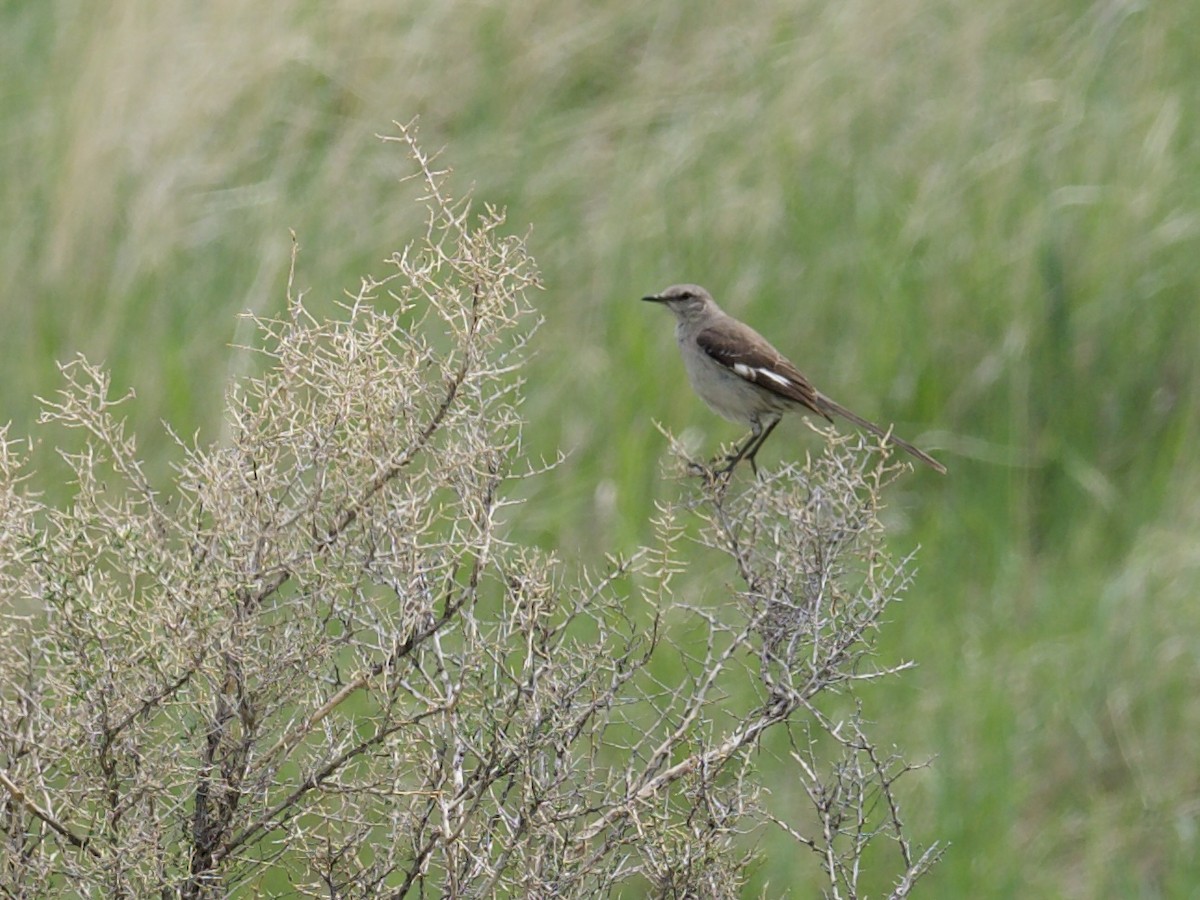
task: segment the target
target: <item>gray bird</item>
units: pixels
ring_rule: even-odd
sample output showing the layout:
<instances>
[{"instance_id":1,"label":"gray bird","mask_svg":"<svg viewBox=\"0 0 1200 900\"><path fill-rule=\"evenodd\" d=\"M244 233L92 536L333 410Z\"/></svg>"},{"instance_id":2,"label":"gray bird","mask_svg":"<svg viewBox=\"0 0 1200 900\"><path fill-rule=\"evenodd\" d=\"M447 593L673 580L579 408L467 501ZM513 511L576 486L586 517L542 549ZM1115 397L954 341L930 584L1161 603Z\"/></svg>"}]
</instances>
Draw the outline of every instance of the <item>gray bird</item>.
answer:
<instances>
[{"instance_id":1,"label":"gray bird","mask_svg":"<svg viewBox=\"0 0 1200 900\"><path fill-rule=\"evenodd\" d=\"M681 283L642 300L664 304L677 318L676 337L691 387L711 409L726 419L750 426L750 438L727 458L728 464L720 473L729 474L741 459L747 459L756 473L755 456L786 411L806 411L815 413L832 422L835 414L895 445L944 475L946 467L923 451L837 403L816 390L801 372L754 329L723 312L705 288Z\"/></svg>"}]
</instances>

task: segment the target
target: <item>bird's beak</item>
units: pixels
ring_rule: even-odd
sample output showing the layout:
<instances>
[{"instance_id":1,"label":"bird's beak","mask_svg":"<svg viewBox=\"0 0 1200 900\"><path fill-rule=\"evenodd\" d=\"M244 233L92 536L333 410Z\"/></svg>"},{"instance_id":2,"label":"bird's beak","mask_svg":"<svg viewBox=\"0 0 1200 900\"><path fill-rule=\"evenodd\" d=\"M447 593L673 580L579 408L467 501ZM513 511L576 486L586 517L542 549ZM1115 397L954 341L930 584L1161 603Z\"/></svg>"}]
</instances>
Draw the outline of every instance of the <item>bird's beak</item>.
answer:
<instances>
[{"instance_id":1,"label":"bird's beak","mask_svg":"<svg viewBox=\"0 0 1200 900\"><path fill-rule=\"evenodd\" d=\"M662 297L658 295L649 295L642 298L640 298L644 301L653 302L664 302Z\"/></svg>"}]
</instances>

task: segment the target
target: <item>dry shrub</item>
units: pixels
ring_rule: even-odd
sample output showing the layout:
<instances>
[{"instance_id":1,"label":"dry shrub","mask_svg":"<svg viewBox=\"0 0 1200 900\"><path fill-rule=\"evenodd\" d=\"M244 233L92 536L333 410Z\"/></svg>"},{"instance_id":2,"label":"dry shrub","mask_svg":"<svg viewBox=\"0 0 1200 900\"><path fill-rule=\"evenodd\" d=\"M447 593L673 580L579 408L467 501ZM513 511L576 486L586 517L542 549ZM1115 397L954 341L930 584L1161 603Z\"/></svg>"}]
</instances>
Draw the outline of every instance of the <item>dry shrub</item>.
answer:
<instances>
[{"instance_id":1,"label":"dry shrub","mask_svg":"<svg viewBox=\"0 0 1200 900\"><path fill-rule=\"evenodd\" d=\"M752 859L741 836L758 827L780 827L811 850L832 896L857 897L862 854L876 836L894 843L895 896L903 896L936 855L912 849L903 829L892 784L908 767L868 739L853 703L837 719L817 702L824 694L851 701L855 684L887 672L869 668L874 629L908 581L908 568L883 550L879 495L894 471L877 455L837 443L819 461L734 486L695 479L657 524L657 545L600 573L573 575L545 553L512 542L505 525L515 483L538 472L522 451L519 367L535 319L527 295L539 282L522 239L505 231L502 213L455 198L408 126L395 135L416 161L428 215L426 234L393 257L388 277L366 280L333 318L318 318L289 282L287 317L258 320L264 371L229 388L226 439L212 447L179 440L182 461L168 490L151 486L104 371L80 358L62 367L66 386L44 405L43 421L84 432L83 450L63 455L73 474L69 502L53 506L36 492L15 439L0 439L0 887L7 896L594 896L624 888L675 897L734 896ZM806 815L770 811L754 752L772 729L791 732L794 777L812 802ZM728 558L727 583L697 605L674 597L670 577L694 539Z\"/></svg>"}]
</instances>

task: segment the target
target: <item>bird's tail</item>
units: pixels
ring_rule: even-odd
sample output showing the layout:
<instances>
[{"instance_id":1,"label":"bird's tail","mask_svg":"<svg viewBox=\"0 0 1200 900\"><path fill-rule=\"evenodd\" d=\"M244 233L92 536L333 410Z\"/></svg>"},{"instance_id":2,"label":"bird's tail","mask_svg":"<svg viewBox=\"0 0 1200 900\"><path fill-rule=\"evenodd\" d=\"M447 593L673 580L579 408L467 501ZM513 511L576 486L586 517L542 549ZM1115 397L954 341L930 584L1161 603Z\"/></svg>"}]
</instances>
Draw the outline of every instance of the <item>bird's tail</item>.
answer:
<instances>
[{"instance_id":1,"label":"bird's tail","mask_svg":"<svg viewBox=\"0 0 1200 900\"><path fill-rule=\"evenodd\" d=\"M825 396L818 394L818 401L822 412L833 413L844 418L910 454L943 475L947 472L945 466L923 451L887 430L872 422L863 418Z\"/></svg>"}]
</instances>

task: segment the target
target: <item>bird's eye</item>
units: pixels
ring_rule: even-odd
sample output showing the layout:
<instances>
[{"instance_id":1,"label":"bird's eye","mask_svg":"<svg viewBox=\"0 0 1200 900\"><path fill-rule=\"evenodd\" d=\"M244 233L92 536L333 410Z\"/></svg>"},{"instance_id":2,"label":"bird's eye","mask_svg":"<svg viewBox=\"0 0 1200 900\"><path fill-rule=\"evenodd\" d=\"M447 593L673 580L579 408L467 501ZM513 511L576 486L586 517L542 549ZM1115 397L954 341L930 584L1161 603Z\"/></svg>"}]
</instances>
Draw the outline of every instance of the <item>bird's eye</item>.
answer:
<instances>
[{"instance_id":1,"label":"bird's eye","mask_svg":"<svg viewBox=\"0 0 1200 900\"><path fill-rule=\"evenodd\" d=\"M679 299L686 300L693 299L695 295L689 291L683 291L678 294Z\"/></svg>"}]
</instances>

